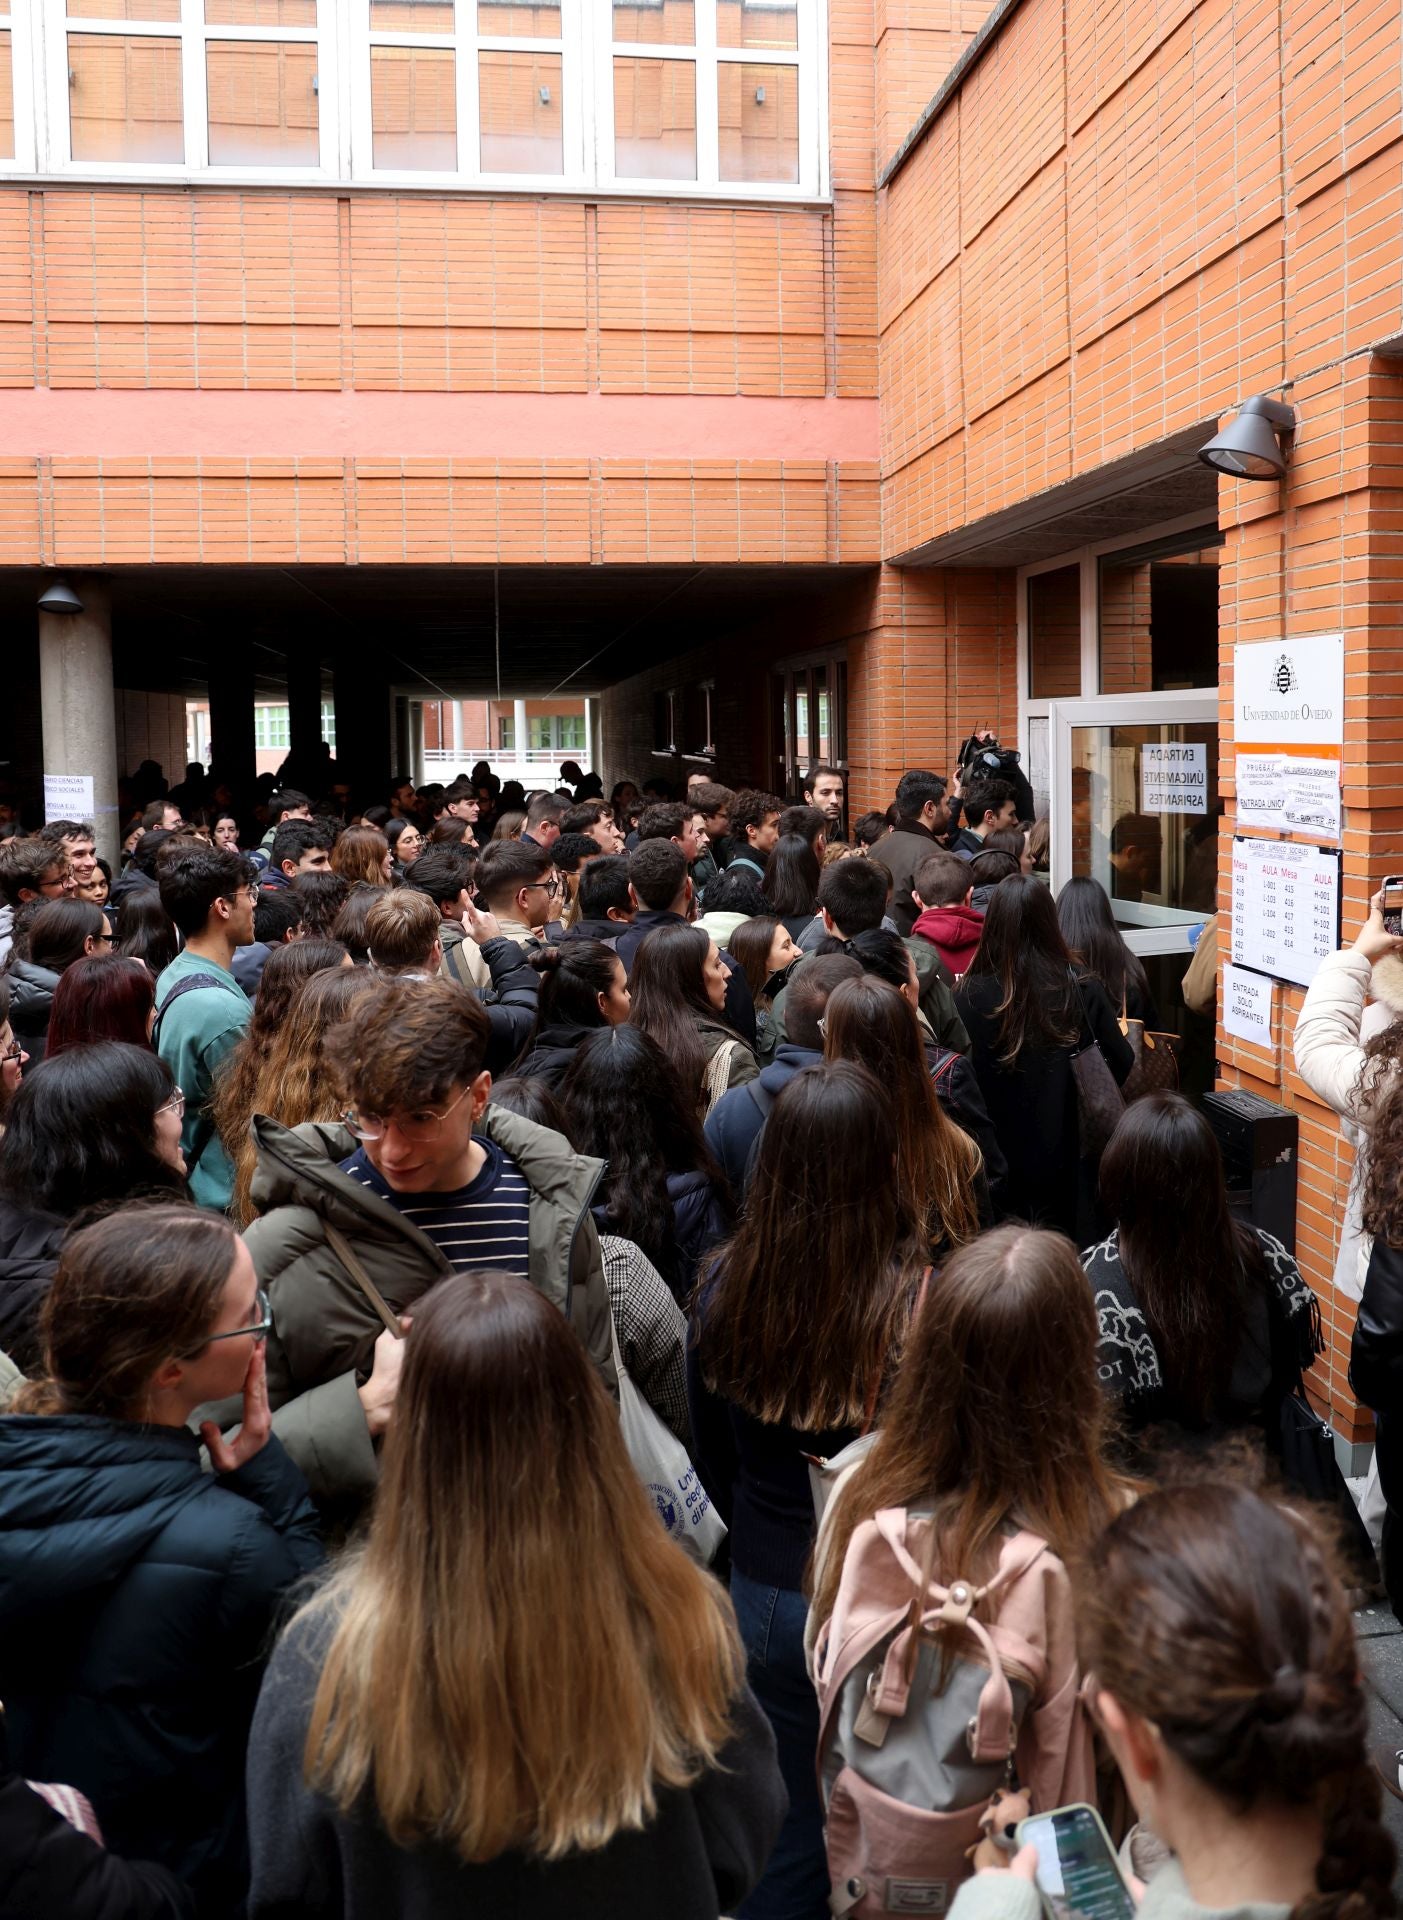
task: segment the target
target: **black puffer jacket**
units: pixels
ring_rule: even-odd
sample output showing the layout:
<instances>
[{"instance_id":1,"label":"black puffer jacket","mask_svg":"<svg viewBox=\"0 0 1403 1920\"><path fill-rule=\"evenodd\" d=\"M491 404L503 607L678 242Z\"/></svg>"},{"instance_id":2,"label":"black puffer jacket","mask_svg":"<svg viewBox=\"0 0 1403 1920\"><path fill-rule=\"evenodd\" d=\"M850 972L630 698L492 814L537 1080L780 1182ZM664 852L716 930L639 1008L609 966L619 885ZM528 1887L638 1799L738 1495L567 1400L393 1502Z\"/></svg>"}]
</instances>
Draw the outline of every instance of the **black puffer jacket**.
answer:
<instances>
[{"instance_id":1,"label":"black puffer jacket","mask_svg":"<svg viewBox=\"0 0 1403 1920\"><path fill-rule=\"evenodd\" d=\"M529 1049L509 1070L513 1077L537 1079L554 1092L558 1092L581 1044L592 1034L604 1030L596 1025L589 1027L563 1023L542 1028Z\"/></svg>"},{"instance_id":2,"label":"black puffer jacket","mask_svg":"<svg viewBox=\"0 0 1403 1920\"><path fill-rule=\"evenodd\" d=\"M74 1827L16 1773L0 1771L0 1920L114 1920L189 1920L196 1910L188 1890L165 1870L155 1865L123 1860Z\"/></svg>"},{"instance_id":3,"label":"black puffer jacket","mask_svg":"<svg viewBox=\"0 0 1403 1920\"><path fill-rule=\"evenodd\" d=\"M279 1599L291 1583L323 1560L316 1516L302 1476L275 1438L238 1472L214 1477L201 1472L199 1437L188 1429L140 1425L95 1416L0 1417L0 1682L11 1761L25 1777L74 1785L89 1797L113 1852L158 1862L192 1885L206 1920L240 1913L247 1870L242 1778L247 1734Z\"/></svg>"},{"instance_id":4,"label":"black puffer jacket","mask_svg":"<svg viewBox=\"0 0 1403 1920\"><path fill-rule=\"evenodd\" d=\"M667 1174L668 1196L673 1208L673 1224L669 1246L644 1250L666 1282L680 1306L690 1299L701 1260L730 1233L730 1219L725 1199L706 1172L694 1171ZM594 1205L593 1214L600 1233L626 1234L626 1225L610 1217L607 1200Z\"/></svg>"},{"instance_id":5,"label":"black puffer jacket","mask_svg":"<svg viewBox=\"0 0 1403 1920\"><path fill-rule=\"evenodd\" d=\"M37 1064L45 1055L49 1018L60 975L29 960L12 957L6 971L10 992L10 1023L14 1033L29 1053L31 1064Z\"/></svg>"},{"instance_id":6,"label":"black puffer jacket","mask_svg":"<svg viewBox=\"0 0 1403 1920\"><path fill-rule=\"evenodd\" d=\"M0 1195L0 1348L25 1373L35 1372L41 1358L38 1318L55 1269L60 1245L69 1223L54 1215L27 1207Z\"/></svg>"}]
</instances>

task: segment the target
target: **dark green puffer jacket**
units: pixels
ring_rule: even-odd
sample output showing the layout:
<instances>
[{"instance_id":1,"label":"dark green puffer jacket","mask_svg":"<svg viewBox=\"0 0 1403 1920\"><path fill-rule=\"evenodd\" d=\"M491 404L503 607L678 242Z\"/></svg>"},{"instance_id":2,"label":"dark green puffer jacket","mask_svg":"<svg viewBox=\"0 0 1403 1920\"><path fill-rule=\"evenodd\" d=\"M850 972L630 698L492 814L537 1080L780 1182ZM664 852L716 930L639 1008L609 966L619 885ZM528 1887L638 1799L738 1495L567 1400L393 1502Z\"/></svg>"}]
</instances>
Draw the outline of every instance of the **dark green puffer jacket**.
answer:
<instances>
[{"instance_id":1,"label":"dark green puffer jacket","mask_svg":"<svg viewBox=\"0 0 1403 1920\"><path fill-rule=\"evenodd\" d=\"M263 1115L252 1121L258 1156L251 1189L257 1217L244 1233L259 1279L270 1295L274 1330L268 1341L268 1385L276 1432L306 1475L318 1503L344 1511L368 1499L377 1481L377 1460L357 1391L371 1371L374 1344L384 1324L326 1238L327 1221L342 1232L390 1309L400 1314L452 1269L431 1240L387 1202L340 1171L337 1163L356 1151L356 1140L342 1126L310 1122L290 1130ZM571 1319L611 1392L618 1390L612 1358L609 1297L590 1204L602 1179L604 1162L575 1153L560 1135L489 1104L480 1129L516 1161L529 1187L529 1275L531 1282Z\"/></svg>"}]
</instances>

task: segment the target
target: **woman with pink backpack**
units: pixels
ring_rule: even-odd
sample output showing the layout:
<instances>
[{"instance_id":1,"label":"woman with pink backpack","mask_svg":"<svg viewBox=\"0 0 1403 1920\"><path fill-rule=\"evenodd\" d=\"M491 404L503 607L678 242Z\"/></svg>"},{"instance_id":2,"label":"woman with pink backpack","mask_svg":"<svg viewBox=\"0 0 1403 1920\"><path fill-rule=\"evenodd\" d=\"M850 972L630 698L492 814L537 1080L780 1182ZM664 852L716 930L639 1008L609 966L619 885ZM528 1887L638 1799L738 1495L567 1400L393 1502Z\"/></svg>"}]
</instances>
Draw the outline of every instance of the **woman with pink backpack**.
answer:
<instances>
[{"instance_id":1,"label":"woman with pink backpack","mask_svg":"<svg viewBox=\"0 0 1403 1920\"><path fill-rule=\"evenodd\" d=\"M1091 1728L1082 1707L1067 1556L1082 1550L1124 1504L1128 1492L1107 1464L1103 1446L1105 1402L1096 1385L1096 1315L1072 1244L1058 1233L1006 1225L957 1250L928 1289L870 1452L838 1483L816 1549L809 1638L820 1711L819 1751L834 1915L945 1911L980 1836L980 1819L996 1789L1017 1783L1039 1811L1096 1798Z\"/></svg>"}]
</instances>

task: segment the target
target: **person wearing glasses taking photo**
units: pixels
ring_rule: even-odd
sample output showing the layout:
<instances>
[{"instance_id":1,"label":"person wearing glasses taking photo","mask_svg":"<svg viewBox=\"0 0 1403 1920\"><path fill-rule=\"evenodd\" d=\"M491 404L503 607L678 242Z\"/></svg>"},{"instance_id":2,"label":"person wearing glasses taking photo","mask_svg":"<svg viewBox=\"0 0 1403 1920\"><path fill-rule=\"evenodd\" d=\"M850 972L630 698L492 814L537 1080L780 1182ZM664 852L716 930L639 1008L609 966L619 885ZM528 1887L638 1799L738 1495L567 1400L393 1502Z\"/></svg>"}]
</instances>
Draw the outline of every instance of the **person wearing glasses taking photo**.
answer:
<instances>
[{"instance_id":1,"label":"person wearing glasses taking photo","mask_svg":"<svg viewBox=\"0 0 1403 1920\"><path fill-rule=\"evenodd\" d=\"M270 1311L247 1250L226 1220L184 1204L124 1207L67 1238L41 1317L46 1377L25 1384L0 1425L0 1681L10 1765L27 1778L68 1783L88 1796L112 1853L158 1862L192 1886L201 1920L242 1914L248 1872L243 1780L248 1731L280 1597L323 1559L315 1512L302 1476L272 1435L263 1372ZM201 1471L201 1437L187 1424L201 1403L235 1394L237 1432L202 1428L213 1472Z\"/></svg>"},{"instance_id":2,"label":"person wearing glasses taking photo","mask_svg":"<svg viewBox=\"0 0 1403 1920\"><path fill-rule=\"evenodd\" d=\"M268 1351L268 1385L278 1430L330 1518L352 1517L373 1492L378 1475L376 1443L388 1426L398 1379L400 1326L421 1296L448 1273L488 1269L524 1278L570 1318L607 1385L614 1385L608 1291L591 1205L604 1173L603 1162L574 1152L561 1135L488 1103L492 1080L483 1065L490 1033L487 1011L469 990L440 977L378 979L325 1039L325 1064L345 1103L344 1125L309 1123L291 1129L255 1115L254 1219L245 1235L260 1280L270 1294L275 1324Z\"/></svg>"},{"instance_id":3,"label":"person wearing glasses taking photo","mask_svg":"<svg viewBox=\"0 0 1403 1920\"><path fill-rule=\"evenodd\" d=\"M253 863L241 854L198 845L181 846L163 855L156 872L161 904L185 940L182 952L159 974L152 1044L186 1095L182 1140L192 1195L199 1204L222 1211L230 1205L235 1171L222 1145L211 1109L215 1078L251 1018L252 1006L232 972L235 949L254 940L254 907L259 893Z\"/></svg>"},{"instance_id":4,"label":"person wearing glasses taking photo","mask_svg":"<svg viewBox=\"0 0 1403 1920\"><path fill-rule=\"evenodd\" d=\"M558 920L562 898L562 885L551 853L532 840L489 842L476 870L477 904L495 917L500 934L533 948L544 940L557 940L564 931Z\"/></svg>"}]
</instances>

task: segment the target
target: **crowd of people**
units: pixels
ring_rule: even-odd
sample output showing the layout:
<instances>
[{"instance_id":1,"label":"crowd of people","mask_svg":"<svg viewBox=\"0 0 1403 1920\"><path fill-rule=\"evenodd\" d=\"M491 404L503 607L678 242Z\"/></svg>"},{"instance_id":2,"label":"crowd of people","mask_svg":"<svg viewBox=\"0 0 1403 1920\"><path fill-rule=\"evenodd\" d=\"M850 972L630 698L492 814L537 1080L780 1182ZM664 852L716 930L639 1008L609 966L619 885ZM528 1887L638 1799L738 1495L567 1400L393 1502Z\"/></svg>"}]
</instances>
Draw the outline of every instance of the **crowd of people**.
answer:
<instances>
[{"instance_id":1,"label":"crowd of people","mask_svg":"<svg viewBox=\"0 0 1403 1920\"><path fill-rule=\"evenodd\" d=\"M1365 1920L1394 1911L1380 1791L1403 1789L1370 1754L1345 1561L1283 1438L1323 1339L1318 1307L1287 1247L1233 1211L1216 1137L1195 1103L1145 1071L1143 1033L1171 1024L1094 880L1048 888L1045 833L1015 759L985 742L955 776L908 770L887 809L851 822L842 769L813 767L797 800L704 777L611 790L570 762L553 792L504 787L487 768L357 809L350 786L263 791L247 813L198 766L132 811L117 872L98 861L91 822L60 820L0 837L0 1858L0 1915L89 1920L451 1914L770 1920L954 1911L957 1920L1035 1920L1029 1855L974 1877L970 1861L999 1794L1017 1788L1035 1809L1095 1804L1161 1920L1240 1910L1255 1920ZM1403 1370L1403 1018L1363 1031L1366 991L1403 1009L1403 948L1375 908L1356 945L1321 972L1296 1035L1303 1075L1349 1117L1363 1144L1350 1255L1368 1271L1355 1358L1380 1418L1386 1589L1403 1605L1403 1446L1388 1414Z\"/></svg>"}]
</instances>

